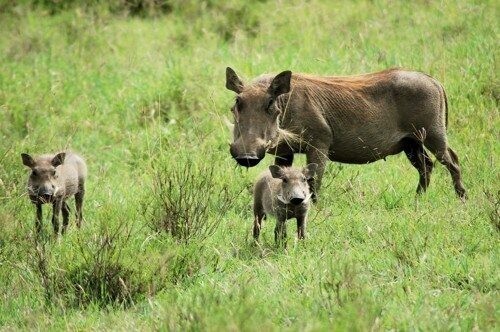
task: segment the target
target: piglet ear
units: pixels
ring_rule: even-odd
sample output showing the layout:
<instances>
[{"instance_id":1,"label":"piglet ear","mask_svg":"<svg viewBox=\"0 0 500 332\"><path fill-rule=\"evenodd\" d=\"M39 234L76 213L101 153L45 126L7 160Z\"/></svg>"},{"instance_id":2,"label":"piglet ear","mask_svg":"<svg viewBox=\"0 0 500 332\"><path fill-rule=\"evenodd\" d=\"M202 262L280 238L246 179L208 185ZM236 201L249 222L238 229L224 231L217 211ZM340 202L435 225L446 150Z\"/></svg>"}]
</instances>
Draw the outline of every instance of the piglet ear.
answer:
<instances>
[{"instance_id":1,"label":"piglet ear","mask_svg":"<svg viewBox=\"0 0 500 332\"><path fill-rule=\"evenodd\" d=\"M24 153L21 154L23 164L28 167L33 168L35 164L35 162L33 158L28 154Z\"/></svg>"},{"instance_id":2,"label":"piglet ear","mask_svg":"<svg viewBox=\"0 0 500 332\"><path fill-rule=\"evenodd\" d=\"M63 152L58 154L52 159L51 163L54 167L58 167L59 165L63 164L66 156L66 153Z\"/></svg>"},{"instance_id":3,"label":"piglet ear","mask_svg":"<svg viewBox=\"0 0 500 332\"><path fill-rule=\"evenodd\" d=\"M310 180L314 178L317 170L318 164L314 163L310 163L303 169L303 173L307 180Z\"/></svg>"},{"instance_id":4,"label":"piglet ear","mask_svg":"<svg viewBox=\"0 0 500 332\"><path fill-rule=\"evenodd\" d=\"M271 165L270 164L269 169L273 178L277 178L279 179L283 177L283 173L282 168L276 165Z\"/></svg>"}]
</instances>

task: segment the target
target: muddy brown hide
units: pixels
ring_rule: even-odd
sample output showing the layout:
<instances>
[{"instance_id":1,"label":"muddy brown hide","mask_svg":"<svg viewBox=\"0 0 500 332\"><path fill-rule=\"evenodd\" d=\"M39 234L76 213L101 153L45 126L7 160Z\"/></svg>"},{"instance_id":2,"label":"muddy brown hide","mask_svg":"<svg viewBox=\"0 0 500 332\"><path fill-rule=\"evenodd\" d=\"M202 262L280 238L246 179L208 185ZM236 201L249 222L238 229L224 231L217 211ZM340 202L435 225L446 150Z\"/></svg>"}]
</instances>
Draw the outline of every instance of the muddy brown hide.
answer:
<instances>
[{"instance_id":1,"label":"muddy brown hide","mask_svg":"<svg viewBox=\"0 0 500 332\"><path fill-rule=\"evenodd\" d=\"M234 115L234 138L230 148L231 156L242 166L251 167L257 165L267 152L276 156L275 165L292 166L294 153L306 153L307 163L318 163L317 179L311 183L314 196L320 187L325 165L328 160L356 164L370 163L404 151L411 163L419 171L418 193L425 191L429 184L433 163L425 149L429 150L450 172L456 192L460 198L465 199L466 193L461 180L461 174L457 155L448 145L446 134L447 118L447 101L444 89L438 81L423 73L398 69L392 69L376 73L344 77L325 77L302 74L292 74L289 70L276 75L263 75L246 85L230 67L226 69L226 87L237 93L235 105L231 108Z\"/></svg>"},{"instance_id":2,"label":"muddy brown hide","mask_svg":"<svg viewBox=\"0 0 500 332\"><path fill-rule=\"evenodd\" d=\"M52 221L54 233L59 235L59 215L62 213L63 218L62 233L66 231L68 225L70 210L66 200L71 196L75 195L76 215L76 224L80 228L83 217L82 212L85 189L85 180L87 173L87 168L83 159L79 156L70 152L63 152L56 154L52 154L42 155L34 158L27 154L21 154L22 158L23 164L31 169L31 173L28 180L28 194L31 201L36 207L36 229L39 234L42 229L42 204L52 204L53 208Z\"/></svg>"},{"instance_id":3,"label":"muddy brown hide","mask_svg":"<svg viewBox=\"0 0 500 332\"><path fill-rule=\"evenodd\" d=\"M307 215L310 204L311 194L308 182L313 179L317 168L317 164L309 164L303 169L299 169L291 167L282 167L275 165L271 165L268 170L261 174L254 187L254 222L253 233L255 240L258 240L263 220L269 215L276 217L275 240L277 244L286 241L286 221L294 217L297 221L297 235L299 239L304 239L307 220Z\"/></svg>"}]
</instances>

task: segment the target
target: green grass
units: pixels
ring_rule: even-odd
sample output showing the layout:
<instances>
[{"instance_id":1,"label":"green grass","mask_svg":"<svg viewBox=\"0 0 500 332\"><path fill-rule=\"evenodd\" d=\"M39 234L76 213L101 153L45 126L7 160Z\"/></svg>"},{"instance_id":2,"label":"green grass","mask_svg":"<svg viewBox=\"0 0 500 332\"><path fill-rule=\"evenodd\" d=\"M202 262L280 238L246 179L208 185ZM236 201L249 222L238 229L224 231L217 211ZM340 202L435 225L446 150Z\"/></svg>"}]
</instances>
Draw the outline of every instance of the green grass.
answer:
<instances>
[{"instance_id":1,"label":"green grass","mask_svg":"<svg viewBox=\"0 0 500 332\"><path fill-rule=\"evenodd\" d=\"M490 330L499 329L499 224L500 184L498 172L499 141L498 22L499 5L494 1L401 2L391 1L314 1L268 2L173 2L167 14L139 18L116 13L102 6L83 9L75 5L50 15L46 9L19 6L0 15L0 281L0 325L6 329L73 330L103 329L234 330ZM225 66L231 66L248 79L265 72L291 71L330 75L370 72L396 66L424 71L436 77L446 88L450 104L448 133L450 144L458 153L470 199L464 204L455 197L449 173L437 164L428 193L416 199L417 173L403 155L363 166L329 164L320 202L312 208L305 242L294 242L295 224L289 223L289 244L286 250L274 248L272 219L264 223L260 247L251 242L251 186L256 176L274 160L269 155L256 169L236 168L227 148L232 135L223 123L235 96L225 88ZM24 193L28 172L21 163L20 152L41 153L70 148L83 154L89 166L84 227L77 231L72 215L69 234L56 241L46 238L37 244L34 234L34 209ZM193 164L191 176L206 176L207 164L215 167L208 186L227 190L234 197L220 218L220 203L212 197L194 203L210 206L203 216L217 228L209 237L180 240L152 227L160 210L154 178L180 173L185 163ZM50 208L44 207L45 233L50 234ZM305 164L305 158L299 157L295 164Z\"/></svg>"}]
</instances>

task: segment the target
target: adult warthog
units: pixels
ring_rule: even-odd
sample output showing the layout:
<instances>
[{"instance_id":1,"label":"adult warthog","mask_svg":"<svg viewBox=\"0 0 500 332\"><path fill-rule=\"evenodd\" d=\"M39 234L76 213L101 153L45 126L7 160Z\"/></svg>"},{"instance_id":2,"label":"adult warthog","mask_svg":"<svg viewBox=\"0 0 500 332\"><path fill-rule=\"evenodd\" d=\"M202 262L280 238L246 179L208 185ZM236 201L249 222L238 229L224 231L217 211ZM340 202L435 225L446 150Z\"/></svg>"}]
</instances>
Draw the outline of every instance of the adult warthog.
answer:
<instances>
[{"instance_id":1,"label":"adult warthog","mask_svg":"<svg viewBox=\"0 0 500 332\"><path fill-rule=\"evenodd\" d=\"M257 165L267 152L276 156L275 165L292 166L294 153L306 153L307 163L318 163L317 178L310 183L315 196L319 190L326 160L355 164L369 163L404 151L413 166L418 170L420 177L417 189L418 193L424 192L429 184L433 164L424 146L449 170L458 196L465 200L466 191L462 183L457 154L449 147L446 135L448 106L445 91L438 81L423 73L398 69L391 69L380 72L356 76L340 77L331 76L325 77L302 74L292 74L289 70L276 75L262 75L249 84L244 84L232 68L226 68L226 87L237 93L235 105L231 109L234 115L234 139L229 152L240 165L250 167Z\"/></svg>"}]
</instances>

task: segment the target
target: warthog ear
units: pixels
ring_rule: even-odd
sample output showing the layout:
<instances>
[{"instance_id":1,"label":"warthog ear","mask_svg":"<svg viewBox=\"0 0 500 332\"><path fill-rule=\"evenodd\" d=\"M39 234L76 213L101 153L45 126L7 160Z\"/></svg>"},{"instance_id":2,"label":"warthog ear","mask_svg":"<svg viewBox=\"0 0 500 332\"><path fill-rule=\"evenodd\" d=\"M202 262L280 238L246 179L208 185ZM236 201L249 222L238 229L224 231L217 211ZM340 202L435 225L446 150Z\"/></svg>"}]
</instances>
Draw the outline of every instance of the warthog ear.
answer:
<instances>
[{"instance_id":1,"label":"warthog ear","mask_svg":"<svg viewBox=\"0 0 500 332\"><path fill-rule=\"evenodd\" d=\"M310 180L314 178L315 176L318 165L315 163L310 163L303 169L303 173L307 180Z\"/></svg>"},{"instance_id":2,"label":"warthog ear","mask_svg":"<svg viewBox=\"0 0 500 332\"><path fill-rule=\"evenodd\" d=\"M273 178L282 178L283 176L282 168L279 166L275 165L271 165L270 164L269 169Z\"/></svg>"},{"instance_id":3,"label":"warthog ear","mask_svg":"<svg viewBox=\"0 0 500 332\"><path fill-rule=\"evenodd\" d=\"M24 165L31 168L35 165L35 163L33 159L29 154L23 153L21 154L22 160Z\"/></svg>"},{"instance_id":4,"label":"warthog ear","mask_svg":"<svg viewBox=\"0 0 500 332\"><path fill-rule=\"evenodd\" d=\"M227 66L226 71L226 88L239 94L243 89L243 83L233 69Z\"/></svg>"},{"instance_id":5,"label":"warthog ear","mask_svg":"<svg viewBox=\"0 0 500 332\"><path fill-rule=\"evenodd\" d=\"M290 71L283 71L274 78L269 87L268 91L274 99L275 98L282 94L287 93L290 91L290 84L292 72Z\"/></svg>"},{"instance_id":6,"label":"warthog ear","mask_svg":"<svg viewBox=\"0 0 500 332\"><path fill-rule=\"evenodd\" d=\"M58 154L52 159L51 164L55 167L56 167L64 163L65 157L66 157L66 153L63 152Z\"/></svg>"}]
</instances>

